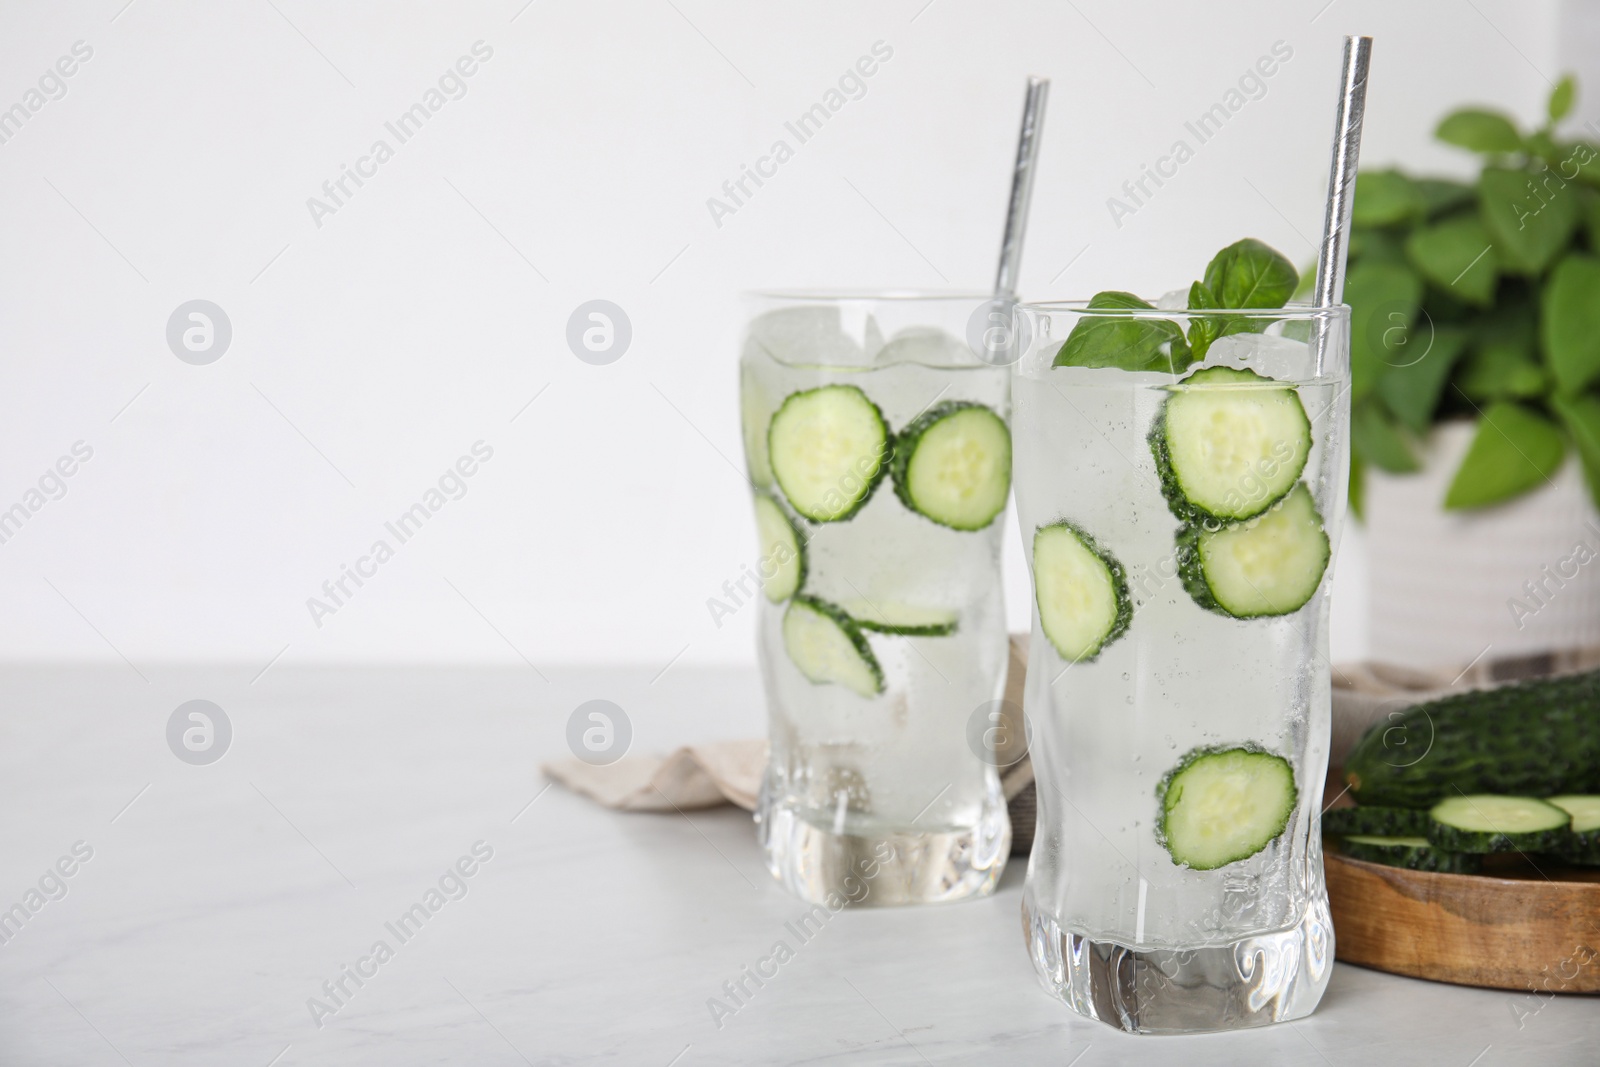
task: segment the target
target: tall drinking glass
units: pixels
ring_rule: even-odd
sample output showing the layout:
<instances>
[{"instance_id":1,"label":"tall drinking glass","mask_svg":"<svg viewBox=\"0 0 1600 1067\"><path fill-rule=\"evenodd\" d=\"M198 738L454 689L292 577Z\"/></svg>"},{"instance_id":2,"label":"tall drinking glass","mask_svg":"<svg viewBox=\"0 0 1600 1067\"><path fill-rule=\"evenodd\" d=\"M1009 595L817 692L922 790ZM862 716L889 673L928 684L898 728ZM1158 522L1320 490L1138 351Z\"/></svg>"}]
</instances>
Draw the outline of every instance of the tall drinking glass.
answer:
<instances>
[{"instance_id":1,"label":"tall drinking glass","mask_svg":"<svg viewBox=\"0 0 1600 1067\"><path fill-rule=\"evenodd\" d=\"M741 363L742 417L760 546L759 651L769 712L771 753L756 816L770 871L790 890L808 901L894 904L957 900L993 891L1009 851L1010 829L987 733L968 726L999 707L1008 655L999 565L1001 529L1010 486L1009 369L980 360L965 339L969 321L985 302L983 295L846 295L762 294L750 296Z\"/></svg>"},{"instance_id":2,"label":"tall drinking glass","mask_svg":"<svg viewBox=\"0 0 1600 1067\"><path fill-rule=\"evenodd\" d=\"M1033 336L1014 378L1017 507L1035 595L1025 706L1030 723L1039 815L1022 905L1030 955L1043 985L1081 1014L1133 1033L1178 1033L1235 1029L1300 1018L1315 1009L1331 972L1334 942L1323 877L1319 821L1331 726L1327 590L1345 504L1349 414L1348 307L1196 313L1162 309L1092 311L1079 302L1019 308L1023 333ZM1073 331L1106 354L1122 345L1156 354L1166 371L1054 364ZM1201 360L1171 373L1170 356L1184 360L1212 339Z\"/></svg>"}]
</instances>

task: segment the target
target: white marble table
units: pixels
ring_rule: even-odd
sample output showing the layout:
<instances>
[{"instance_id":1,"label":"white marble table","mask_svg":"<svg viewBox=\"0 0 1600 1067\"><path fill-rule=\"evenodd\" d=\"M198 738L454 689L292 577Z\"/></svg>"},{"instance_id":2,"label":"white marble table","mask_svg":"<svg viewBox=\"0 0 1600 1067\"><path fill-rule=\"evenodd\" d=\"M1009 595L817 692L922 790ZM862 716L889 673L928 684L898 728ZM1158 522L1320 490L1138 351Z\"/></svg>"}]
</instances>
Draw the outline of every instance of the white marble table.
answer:
<instances>
[{"instance_id":1,"label":"white marble table","mask_svg":"<svg viewBox=\"0 0 1600 1067\"><path fill-rule=\"evenodd\" d=\"M1339 965L1318 1015L1290 1027L1199 1038L1132 1038L1077 1019L1037 987L1022 948L1018 917L1021 865L1012 868L996 898L952 907L839 913L718 1029L706 1002L772 947L803 909L763 873L747 814L732 809L673 816L611 814L542 781L534 765L565 750L565 720L580 701L606 697L629 711L638 752L761 731L755 675L674 668L652 684L649 670L532 670L314 669L277 665L252 683L256 669L0 668L0 909L19 903L43 880L47 891L0 950L0 1064L171 1065L668 1064L1136 1064L1415 1065L1592 1064L1600 1062L1600 1000L1559 996L1517 1021L1518 996L1406 980ZM227 755L208 767L182 763L167 746L166 722L181 702L215 700L234 727ZM391 926L465 856L471 877L447 878L437 911L396 936ZM380 939L393 950L382 962L369 955ZM343 980L338 1007L322 985ZM366 969L359 987L341 967Z\"/></svg>"}]
</instances>

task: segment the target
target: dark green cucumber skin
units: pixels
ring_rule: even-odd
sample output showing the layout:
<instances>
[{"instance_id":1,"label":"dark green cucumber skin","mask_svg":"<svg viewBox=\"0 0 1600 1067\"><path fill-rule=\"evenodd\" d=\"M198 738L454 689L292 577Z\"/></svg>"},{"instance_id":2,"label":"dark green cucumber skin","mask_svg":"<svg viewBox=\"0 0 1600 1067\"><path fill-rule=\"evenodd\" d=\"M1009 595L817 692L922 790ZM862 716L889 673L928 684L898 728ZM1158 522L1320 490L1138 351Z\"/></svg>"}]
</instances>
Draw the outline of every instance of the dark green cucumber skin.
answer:
<instances>
[{"instance_id":1,"label":"dark green cucumber skin","mask_svg":"<svg viewBox=\"0 0 1600 1067\"><path fill-rule=\"evenodd\" d=\"M1198 606L1205 610L1230 618L1234 617L1215 598L1205 577L1199 547L1200 536L1203 531L1199 524L1187 524L1178 530L1175 540L1175 548L1178 576L1185 590ZM1163 486L1167 477L1163 474Z\"/></svg>"},{"instance_id":2,"label":"dark green cucumber skin","mask_svg":"<svg viewBox=\"0 0 1600 1067\"><path fill-rule=\"evenodd\" d=\"M881 624L858 619L853 620L862 630L897 636L915 636L932 637L949 636L957 630L959 623L941 624L934 624L923 626Z\"/></svg>"},{"instance_id":3,"label":"dark green cucumber skin","mask_svg":"<svg viewBox=\"0 0 1600 1067\"><path fill-rule=\"evenodd\" d=\"M1563 829L1510 834L1491 831L1470 831L1452 827L1434 820L1430 822L1426 835L1431 845L1440 850L1480 854L1508 852L1532 853L1537 852L1557 852L1571 839L1570 831Z\"/></svg>"},{"instance_id":4,"label":"dark green cucumber skin","mask_svg":"<svg viewBox=\"0 0 1600 1067\"><path fill-rule=\"evenodd\" d=\"M1433 847L1389 847L1345 841L1340 844L1341 853L1348 858L1412 870L1444 873L1475 874L1482 870L1482 855L1469 853L1453 852Z\"/></svg>"},{"instance_id":5,"label":"dark green cucumber skin","mask_svg":"<svg viewBox=\"0 0 1600 1067\"><path fill-rule=\"evenodd\" d=\"M951 525L923 512L912 499L907 477L910 461L923 434L942 419L959 411L971 408L983 409L1004 424L1004 420L984 405L970 401L947 401L936 405L918 416L895 436L891 443L891 459L887 466L896 495L907 509L939 525L965 532L986 528L1004 513L1004 507L983 527L960 527Z\"/></svg>"},{"instance_id":6,"label":"dark green cucumber skin","mask_svg":"<svg viewBox=\"0 0 1600 1067\"><path fill-rule=\"evenodd\" d=\"M1358 806L1332 809L1322 813L1322 828L1324 833L1340 835L1368 835L1392 837L1426 836L1430 820L1427 811L1390 807Z\"/></svg>"},{"instance_id":7,"label":"dark green cucumber skin","mask_svg":"<svg viewBox=\"0 0 1600 1067\"><path fill-rule=\"evenodd\" d=\"M1368 730L1345 761L1345 776L1353 797L1363 804L1425 809L1451 795L1495 794L1538 797L1600 792L1600 670L1451 695L1398 712Z\"/></svg>"},{"instance_id":8,"label":"dark green cucumber skin","mask_svg":"<svg viewBox=\"0 0 1600 1067\"><path fill-rule=\"evenodd\" d=\"M837 516L826 520L812 519L801 514L798 508L793 509L803 520L814 525L819 525L824 522L841 522L851 520L871 500L880 484L888 473L895 440L888 421L876 403L856 386L835 384L794 392L786 397L774 412L768 422L768 453L770 466L772 451L771 434L778 417L789 403L798 398L824 389L841 388L854 389L871 406L882 428L885 440L884 454L880 455L878 465L861 495L848 510ZM774 484L780 491L784 488L774 469Z\"/></svg>"},{"instance_id":9,"label":"dark green cucumber skin","mask_svg":"<svg viewBox=\"0 0 1600 1067\"><path fill-rule=\"evenodd\" d=\"M1117 614L1109 631L1094 652L1077 662L1092 662L1107 647L1123 635L1130 628L1133 615L1133 603L1124 568L1117 558L1101 546L1098 541L1082 527L1067 519L1059 519L1043 527L1057 526L1067 528L1105 566L1112 579L1113 591L1117 606Z\"/></svg>"},{"instance_id":10,"label":"dark green cucumber skin","mask_svg":"<svg viewBox=\"0 0 1600 1067\"><path fill-rule=\"evenodd\" d=\"M832 619L846 635L857 653L869 666L876 681L876 691L881 694L884 688L884 672L858 622L841 608L832 603L813 596L798 593L791 599L795 603L802 604Z\"/></svg>"},{"instance_id":11,"label":"dark green cucumber skin","mask_svg":"<svg viewBox=\"0 0 1600 1067\"><path fill-rule=\"evenodd\" d=\"M1266 502L1256 511L1244 518L1215 516L1190 502L1184 494L1171 461L1165 423L1166 407L1173 397L1169 396L1158 411L1147 438L1158 473L1160 488L1173 515L1190 526L1196 527L1203 522L1219 523L1225 525L1235 524L1264 513L1294 490L1298 480L1291 482L1284 492ZM1203 368L1190 376L1188 380L1210 368ZM1257 375L1264 382L1275 381L1268 377Z\"/></svg>"},{"instance_id":12,"label":"dark green cucumber skin","mask_svg":"<svg viewBox=\"0 0 1600 1067\"><path fill-rule=\"evenodd\" d=\"M1581 866L1600 866L1600 830L1569 834L1567 841L1558 848L1555 854L1561 859L1568 863Z\"/></svg>"}]
</instances>

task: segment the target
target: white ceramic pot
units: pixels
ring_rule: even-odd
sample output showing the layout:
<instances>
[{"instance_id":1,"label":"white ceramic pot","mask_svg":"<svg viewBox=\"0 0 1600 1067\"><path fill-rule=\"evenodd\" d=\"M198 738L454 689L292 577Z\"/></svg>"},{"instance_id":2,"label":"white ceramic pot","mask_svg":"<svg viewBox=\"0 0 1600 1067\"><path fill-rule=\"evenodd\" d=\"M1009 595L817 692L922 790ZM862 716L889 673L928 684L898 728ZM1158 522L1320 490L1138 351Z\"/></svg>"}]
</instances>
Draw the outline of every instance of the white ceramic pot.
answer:
<instances>
[{"instance_id":1,"label":"white ceramic pot","mask_svg":"<svg viewBox=\"0 0 1600 1067\"><path fill-rule=\"evenodd\" d=\"M1565 648L1600 644L1600 520L1584 482L1580 464L1571 451L1549 484L1497 507L1467 512L1446 512L1441 503L1475 431L1475 424L1464 421L1439 425L1426 441L1421 472L1401 476L1368 469L1365 491L1365 516L1369 557L1371 659L1417 667L1465 665L1477 657L1514 658Z\"/></svg>"}]
</instances>

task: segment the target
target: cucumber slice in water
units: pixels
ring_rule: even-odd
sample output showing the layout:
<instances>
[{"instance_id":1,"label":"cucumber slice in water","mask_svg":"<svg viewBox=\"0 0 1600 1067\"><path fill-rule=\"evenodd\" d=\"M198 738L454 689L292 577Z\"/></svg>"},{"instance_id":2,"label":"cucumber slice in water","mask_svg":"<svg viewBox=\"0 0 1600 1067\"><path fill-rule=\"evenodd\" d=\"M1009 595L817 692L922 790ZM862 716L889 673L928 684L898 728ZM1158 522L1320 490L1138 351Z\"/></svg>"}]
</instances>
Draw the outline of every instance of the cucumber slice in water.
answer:
<instances>
[{"instance_id":1,"label":"cucumber slice in water","mask_svg":"<svg viewBox=\"0 0 1600 1067\"><path fill-rule=\"evenodd\" d=\"M1551 797L1547 802L1569 813L1571 819L1569 840L1558 849L1558 854L1569 862L1584 865L1600 865L1600 796L1588 795L1571 795Z\"/></svg>"},{"instance_id":2,"label":"cucumber slice in water","mask_svg":"<svg viewBox=\"0 0 1600 1067\"><path fill-rule=\"evenodd\" d=\"M1322 827L1324 834L1373 835L1381 837L1419 837L1426 834L1429 823L1428 813L1424 810L1370 806L1358 806L1330 809L1322 814Z\"/></svg>"},{"instance_id":3,"label":"cucumber slice in water","mask_svg":"<svg viewBox=\"0 0 1600 1067\"><path fill-rule=\"evenodd\" d=\"M883 671L860 628L850 616L837 606L810 596L798 595L791 600L782 622L784 644L790 658L805 677L815 684L840 684L863 697L870 698L882 693L884 686Z\"/></svg>"},{"instance_id":4,"label":"cucumber slice in water","mask_svg":"<svg viewBox=\"0 0 1600 1067\"><path fill-rule=\"evenodd\" d=\"M932 608L885 600L854 599L845 601L842 607L862 629L889 634L907 636L946 636L956 631L958 620L958 612L940 608Z\"/></svg>"},{"instance_id":5,"label":"cucumber slice in water","mask_svg":"<svg viewBox=\"0 0 1600 1067\"><path fill-rule=\"evenodd\" d=\"M1238 522L1265 512L1293 488L1306 465L1312 443L1311 424L1295 388L1249 370L1216 366L1196 371L1174 387L1156 417L1149 439L1164 493L1174 514L1183 520L1209 519L1220 522Z\"/></svg>"},{"instance_id":6,"label":"cucumber slice in water","mask_svg":"<svg viewBox=\"0 0 1600 1067\"><path fill-rule=\"evenodd\" d=\"M1330 559L1330 543L1308 488L1300 483L1270 511L1245 522L1215 529L1198 526L1184 527L1177 536L1178 571L1186 589L1197 604L1210 611L1240 619L1285 615L1300 609L1315 594Z\"/></svg>"},{"instance_id":7,"label":"cucumber slice in water","mask_svg":"<svg viewBox=\"0 0 1600 1067\"><path fill-rule=\"evenodd\" d=\"M779 603L793 596L802 587L807 569L807 558L804 543L797 528L781 505L770 495L758 493L754 499L760 553L757 569L765 595L770 602Z\"/></svg>"},{"instance_id":8,"label":"cucumber slice in water","mask_svg":"<svg viewBox=\"0 0 1600 1067\"><path fill-rule=\"evenodd\" d=\"M906 426L896 438L891 473L897 497L910 509L939 524L961 531L977 531L988 526L1003 512L1010 489L1011 439L1007 423L990 409L974 402L950 401L929 409Z\"/></svg>"},{"instance_id":9,"label":"cucumber slice in water","mask_svg":"<svg viewBox=\"0 0 1600 1067\"><path fill-rule=\"evenodd\" d=\"M1569 841L1570 813L1541 799L1487 795L1455 795L1440 801L1430 811L1432 821L1428 830L1428 839L1436 848L1472 853L1557 851Z\"/></svg>"},{"instance_id":10,"label":"cucumber slice in water","mask_svg":"<svg viewBox=\"0 0 1600 1067\"><path fill-rule=\"evenodd\" d=\"M772 417L768 430L768 451L775 479L792 506L802 516L816 523L849 520L867 501L887 470L890 447L890 431L878 407L855 385L830 385L790 394Z\"/></svg>"},{"instance_id":11,"label":"cucumber slice in water","mask_svg":"<svg viewBox=\"0 0 1600 1067\"><path fill-rule=\"evenodd\" d=\"M768 450L768 423L772 413L765 392L753 372L747 367L741 370L741 424L749 477L756 486L763 489L772 487L773 477Z\"/></svg>"},{"instance_id":12,"label":"cucumber slice in water","mask_svg":"<svg viewBox=\"0 0 1600 1067\"><path fill-rule=\"evenodd\" d=\"M1056 651L1068 662L1091 661L1107 645L1125 633L1131 623L1133 608L1123 566L1082 530L1066 520L1037 528L1033 541L1033 575L1041 629Z\"/></svg>"},{"instance_id":13,"label":"cucumber slice in water","mask_svg":"<svg viewBox=\"0 0 1600 1067\"><path fill-rule=\"evenodd\" d=\"M1478 873L1482 866L1482 857L1476 854L1448 851L1436 848L1423 836L1407 836L1354 835L1343 838L1341 851L1349 858L1415 870L1448 873Z\"/></svg>"},{"instance_id":14,"label":"cucumber slice in water","mask_svg":"<svg viewBox=\"0 0 1600 1067\"><path fill-rule=\"evenodd\" d=\"M1167 776L1158 790L1161 812L1158 837L1176 863L1201 871L1216 869L1258 854L1283 833L1299 798L1292 767L1282 756L1253 748L1237 747L1224 749L1202 748L1190 752Z\"/></svg>"}]
</instances>

